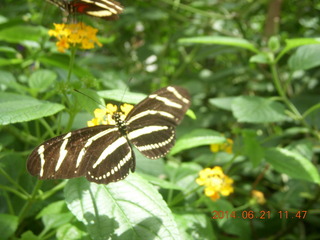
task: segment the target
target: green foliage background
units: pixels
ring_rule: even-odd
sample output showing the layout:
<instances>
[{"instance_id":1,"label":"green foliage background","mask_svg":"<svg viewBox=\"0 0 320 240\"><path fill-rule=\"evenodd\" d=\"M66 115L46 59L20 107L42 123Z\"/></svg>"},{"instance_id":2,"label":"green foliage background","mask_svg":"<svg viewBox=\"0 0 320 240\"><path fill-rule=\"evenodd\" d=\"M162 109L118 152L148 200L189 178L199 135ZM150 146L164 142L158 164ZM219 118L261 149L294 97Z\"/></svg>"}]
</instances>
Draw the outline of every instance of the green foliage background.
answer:
<instances>
[{"instance_id":1,"label":"green foliage background","mask_svg":"<svg viewBox=\"0 0 320 240\"><path fill-rule=\"evenodd\" d=\"M319 239L319 182L319 171L320 61L319 28L320 4L316 1L279 0L235 1L198 0L120 1L126 9L118 21L109 22L85 16L75 18L99 29L98 35L103 47L88 51L77 51L70 81L66 81L70 67L70 53L58 53L54 43L47 33L54 23L61 23L64 16L60 9L43 0L1 0L0 7L0 224L1 239L237 239ZM121 182L98 186L83 179L40 181L28 174L25 167L27 158L34 147L49 138L85 126L97 104L72 90L77 89L100 102L125 101L136 103L152 91L171 84L183 86L189 90L196 119L189 113L177 130L177 143L166 159L151 161L137 153L137 171ZM226 174L234 179L235 192L214 202L203 194L203 189L194 182L203 167L222 166ZM225 142L229 138L234 141L233 154L210 152L209 144ZM267 201L260 205L251 194L252 189L261 191ZM218 219L212 219L218 213ZM230 213L236 213L236 219ZM265 218L260 218L265 211Z\"/></svg>"}]
</instances>

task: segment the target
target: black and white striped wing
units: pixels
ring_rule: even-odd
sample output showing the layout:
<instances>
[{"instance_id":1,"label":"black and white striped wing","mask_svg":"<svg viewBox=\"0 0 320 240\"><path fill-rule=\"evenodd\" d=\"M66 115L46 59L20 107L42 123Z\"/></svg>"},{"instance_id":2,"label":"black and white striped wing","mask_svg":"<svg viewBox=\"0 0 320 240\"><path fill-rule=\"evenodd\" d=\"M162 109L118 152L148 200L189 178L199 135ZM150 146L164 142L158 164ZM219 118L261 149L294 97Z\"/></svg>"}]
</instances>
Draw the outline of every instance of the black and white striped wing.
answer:
<instances>
[{"instance_id":1,"label":"black and white striped wing","mask_svg":"<svg viewBox=\"0 0 320 240\"><path fill-rule=\"evenodd\" d=\"M118 18L118 15L122 13L123 9L123 8L119 2L112 0L74 0L70 1L66 0L46 0L53 4L59 7L63 10L73 14L74 13L84 14L95 17L101 18L107 20L114 20Z\"/></svg>"},{"instance_id":2,"label":"black and white striped wing","mask_svg":"<svg viewBox=\"0 0 320 240\"><path fill-rule=\"evenodd\" d=\"M156 159L165 156L173 146L175 142L175 128L182 120L186 112L190 105L190 97L188 93L184 88L176 86L169 86L156 91L134 107L128 115L126 119L128 138L142 154L151 159Z\"/></svg>"},{"instance_id":3,"label":"black and white striped wing","mask_svg":"<svg viewBox=\"0 0 320 240\"><path fill-rule=\"evenodd\" d=\"M50 139L34 149L29 158L27 164L27 168L31 175L37 176L41 179L63 179L84 176L90 181L106 184L110 182L114 182L123 179L129 174L129 169L134 173L135 167L135 160L133 151L126 138L119 132L117 127L108 125L97 126L84 128Z\"/></svg>"}]
</instances>

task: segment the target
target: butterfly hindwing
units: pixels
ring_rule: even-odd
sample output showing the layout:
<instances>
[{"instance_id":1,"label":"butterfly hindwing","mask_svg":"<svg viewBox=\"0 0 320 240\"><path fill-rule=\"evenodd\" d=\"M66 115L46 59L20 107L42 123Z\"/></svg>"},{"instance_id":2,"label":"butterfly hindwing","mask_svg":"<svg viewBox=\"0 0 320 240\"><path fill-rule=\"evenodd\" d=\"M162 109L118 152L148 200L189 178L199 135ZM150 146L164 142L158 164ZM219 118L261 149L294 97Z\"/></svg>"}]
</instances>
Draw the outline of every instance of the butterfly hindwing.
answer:
<instances>
[{"instance_id":1,"label":"butterfly hindwing","mask_svg":"<svg viewBox=\"0 0 320 240\"><path fill-rule=\"evenodd\" d=\"M67 133L51 139L38 146L30 155L27 164L27 168L30 174L37 176L41 179L60 179L86 176L89 181L104 183L114 182L124 178L128 175L130 169L134 172L135 164L135 160L130 146L127 141L125 142L109 155L102 153L110 151L110 147L115 148L114 142L121 137L119 132L115 126L100 125L99 126L84 128ZM120 161L116 155L122 155L126 156L125 160ZM121 164L121 170L117 169Z\"/></svg>"},{"instance_id":2,"label":"butterfly hindwing","mask_svg":"<svg viewBox=\"0 0 320 240\"><path fill-rule=\"evenodd\" d=\"M142 154L149 158L156 159L165 156L171 149L175 142L175 128L182 120L186 112L190 105L190 97L188 93L184 88L176 86L168 86L168 87L160 89L152 94L135 106L133 110L128 115L127 119L128 138Z\"/></svg>"}]
</instances>

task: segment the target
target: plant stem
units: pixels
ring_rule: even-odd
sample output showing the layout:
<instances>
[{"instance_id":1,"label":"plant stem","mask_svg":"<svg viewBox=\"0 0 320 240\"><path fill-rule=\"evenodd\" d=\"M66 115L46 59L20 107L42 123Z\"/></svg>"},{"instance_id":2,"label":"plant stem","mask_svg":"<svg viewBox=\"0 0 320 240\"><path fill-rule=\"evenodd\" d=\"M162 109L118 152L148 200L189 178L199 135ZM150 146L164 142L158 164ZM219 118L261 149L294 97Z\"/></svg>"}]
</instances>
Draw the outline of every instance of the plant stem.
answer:
<instances>
[{"instance_id":1,"label":"plant stem","mask_svg":"<svg viewBox=\"0 0 320 240\"><path fill-rule=\"evenodd\" d=\"M31 194L31 195L21 210L19 216L19 221L18 221L20 224L25 217L27 213L31 207L36 198L36 196L42 184L42 181L38 180L37 180L36 184Z\"/></svg>"}]
</instances>

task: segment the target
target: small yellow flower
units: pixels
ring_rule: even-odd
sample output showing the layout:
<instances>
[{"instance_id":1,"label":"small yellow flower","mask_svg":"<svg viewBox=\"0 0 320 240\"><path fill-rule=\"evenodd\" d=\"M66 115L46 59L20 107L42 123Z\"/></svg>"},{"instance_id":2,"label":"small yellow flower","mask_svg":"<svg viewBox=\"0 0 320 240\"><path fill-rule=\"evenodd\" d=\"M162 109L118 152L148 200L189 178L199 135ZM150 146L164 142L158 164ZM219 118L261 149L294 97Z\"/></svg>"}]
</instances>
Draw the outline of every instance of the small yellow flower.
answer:
<instances>
[{"instance_id":1,"label":"small yellow flower","mask_svg":"<svg viewBox=\"0 0 320 240\"><path fill-rule=\"evenodd\" d=\"M126 104L124 104L120 106L122 112L127 116L130 111L132 110L133 106L134 105L128 104L124 103Z\"/></svg>"},{"instance_id":2,"label":"small yellow flower","mask_svg":"<svg viewBox=\"0 0 320 240\"><path fill-rule=\"evenodd\" d=\"M231 194L234 190L232 186L233 182L233 179L224 174L222 168L218 166L217 166L213 168L206 168L200 171L199 174L199 178L196 179L197 184L202 185L205 187L204 192L206 196L210 197L214 201L220 198L220 195L227 196Z\"/></svg>"},{"instance_id":3,"label":"small yellow flower","mask_svg":"<svg viewBox=\"0 0 320 240\"><path fill-rule=\"evenodd\" d=\"M218 152L223 151L227 153L230 153L231 155L233 148L233 140L228 138L227 141L227 143L217 144L211 144L210 146L210 150L213 152Z\"/></svg>"},{"instance_id":4,"label":"small yellow flower","mask_svg":"<svg viewBox=\"0 0 320 240\"><path fill-rule=\"evenodd\" d=\"M129 104L124 104L120 106L121 111L118 111L118 107L115 105L111 104L107 104L105 109L95 109L94 114L95 117L90 121L86 122L89 127L100 125L115 125L116 123L113 117L114 114L117 113L120 115L121 120L124 120L133 107L133 105Z\"/></svg>"},{"instance_id":5,"label":"small yellow flower","mask_svg":"<svg viewBox=\"0 0 320 240\"><path fill-rule=\"evenodd\" d=\"M263 192L256 190L252 190L251 193L252 197L256 200L258 204L262 205L266 203L266 200L264 196Z\"/></svg>"},{"instance_id":6,"label":"small yellow flower","mask_svg":"<svg viewBox=\"0 0 320 240\"><path fill-rule=\"evenodd\" d=\"M102 45L97 38L96 34L98 30L89 26L88 26L81 22L74 24L54 24L55 29L49 30L48 33L50 36L54 36L58 40L56 44L59 52L65 52L65 50L71 48L69 47L74 47L82 49L91 49L95 47L95 44L101 47Z\"/></svg>"}]
</instances>

